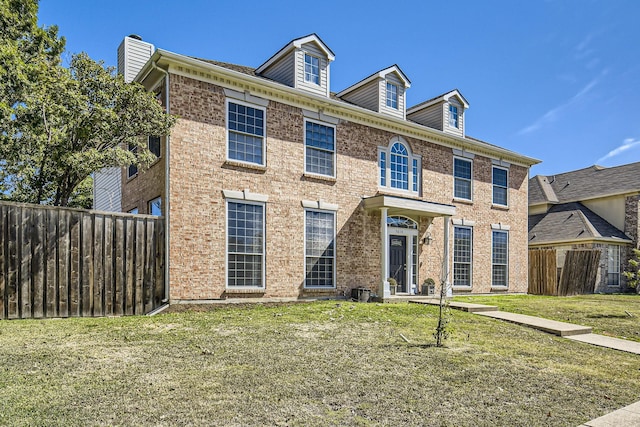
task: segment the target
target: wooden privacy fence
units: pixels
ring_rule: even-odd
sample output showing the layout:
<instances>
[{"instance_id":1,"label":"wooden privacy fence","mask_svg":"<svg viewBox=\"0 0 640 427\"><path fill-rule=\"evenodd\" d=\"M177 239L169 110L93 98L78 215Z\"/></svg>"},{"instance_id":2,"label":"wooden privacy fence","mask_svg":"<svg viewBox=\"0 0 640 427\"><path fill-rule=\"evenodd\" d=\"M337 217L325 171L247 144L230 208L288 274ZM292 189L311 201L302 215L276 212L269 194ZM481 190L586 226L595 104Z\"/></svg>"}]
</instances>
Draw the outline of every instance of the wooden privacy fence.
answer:
<instances>
[{"instance_id":1,"label":"wooden privacy fence","mask_svg":"<svg viewBox=\"0 0 640 427\"><path fill-rule=\"evenodd\" d=\"M165 296L164 219L150 216L111 213L0 202L0 319L60 317L77 317L145 314L160 306Z\"/></svg>"},{"instance_id":2,"label":"wooden privacy fence","mask_svg":"<svg viewBox=\"0 0 640 427\"><path fill-rule=\"evenodd\" d=\"M529 282L528 293L535 295L557 295L557 265L556 250L552 249L531 249L528 254L529 260Z\"/></svg>"},{"instance_id":3,"label":"wooden privacy fence","mask_svg":"<svg viewBox=\"0 0 640 427\"><path fill-rule=\"evenodd\" d=\"M558 288L558 295L564 296L582 294L589 294L594 292L598 271L601 252L598 250L573 250L567 251Z\"/></svg>"}]
</instances>

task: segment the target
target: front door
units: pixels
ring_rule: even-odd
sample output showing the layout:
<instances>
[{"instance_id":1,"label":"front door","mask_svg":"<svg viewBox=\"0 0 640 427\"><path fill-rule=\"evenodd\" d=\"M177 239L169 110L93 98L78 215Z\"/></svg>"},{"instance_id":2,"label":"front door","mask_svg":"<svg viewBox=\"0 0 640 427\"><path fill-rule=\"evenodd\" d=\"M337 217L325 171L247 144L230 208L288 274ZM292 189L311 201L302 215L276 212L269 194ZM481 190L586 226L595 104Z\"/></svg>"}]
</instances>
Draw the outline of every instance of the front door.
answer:
<instances>
[{"instance_id":1,"label":"front door","mask_svg":"<svg viewBox=\"0 0 640 427\"><path fill-rule=\"evenodd\" d=\"M389 238L389 267L390 277L394 278L398 283L397 292L407 292L406 279L406 274L407 268L406 264L407 258L406 247L406 236L390 235Z\"/></svg>"}]
</instances>

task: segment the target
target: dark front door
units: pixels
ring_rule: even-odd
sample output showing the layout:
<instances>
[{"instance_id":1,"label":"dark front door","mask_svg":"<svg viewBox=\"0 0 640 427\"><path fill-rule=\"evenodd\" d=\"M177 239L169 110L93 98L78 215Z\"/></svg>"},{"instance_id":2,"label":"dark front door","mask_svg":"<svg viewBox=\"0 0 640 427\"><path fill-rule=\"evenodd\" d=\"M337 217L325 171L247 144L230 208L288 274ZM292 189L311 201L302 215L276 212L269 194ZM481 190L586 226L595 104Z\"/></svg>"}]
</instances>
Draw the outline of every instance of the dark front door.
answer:
<instances>
[{"instance_id":1,"label":"dark front door","mask_svg":"<svg viewBox=\"0 0 640 427\"><path fill-rule=\"evenodd\" d=\"M406 236L401 236L391 235L389 238L389 266L390 276L396 280L398 284L397 292L407 292L406 283Z\"/></svg>"}]
</instances>

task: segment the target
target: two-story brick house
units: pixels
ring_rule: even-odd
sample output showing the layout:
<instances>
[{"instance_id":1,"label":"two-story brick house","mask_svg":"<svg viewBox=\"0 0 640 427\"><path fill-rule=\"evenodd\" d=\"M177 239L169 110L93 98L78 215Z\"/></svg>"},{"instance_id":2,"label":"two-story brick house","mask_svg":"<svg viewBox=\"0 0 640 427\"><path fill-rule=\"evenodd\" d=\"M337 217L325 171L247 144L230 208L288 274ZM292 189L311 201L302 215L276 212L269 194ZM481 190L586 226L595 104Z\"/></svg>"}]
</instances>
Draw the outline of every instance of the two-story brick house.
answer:
<instances>
[{"instance_id":1,"label":"two-story brick house","mask_svg":"<svg viewBox=\"0 0 640 427\"><path fill-rule=\"evenodd\" d=\"M256 69L190 57L157 49L142 66L135 79L157 95L171 113L179 118L170 136L150 140L159 150L159 160L143 173L130 168L122 171L122 210L143 213L159 208L167 220L168 264L171 300L209 300L233 297L290 298L343 295L359 285L388 296L388 277L397 279L399 293L419 292L423 279L444 277L456 293L527 292L527 188L529 168L536 160L470 137L465 134L465 118L468 102L457 89L406 109L406 93L412 83L396 64L373 74L336 94L330 91L330 66L336 55L316 34L293 40Z\"/></svg>"}]
</instances>

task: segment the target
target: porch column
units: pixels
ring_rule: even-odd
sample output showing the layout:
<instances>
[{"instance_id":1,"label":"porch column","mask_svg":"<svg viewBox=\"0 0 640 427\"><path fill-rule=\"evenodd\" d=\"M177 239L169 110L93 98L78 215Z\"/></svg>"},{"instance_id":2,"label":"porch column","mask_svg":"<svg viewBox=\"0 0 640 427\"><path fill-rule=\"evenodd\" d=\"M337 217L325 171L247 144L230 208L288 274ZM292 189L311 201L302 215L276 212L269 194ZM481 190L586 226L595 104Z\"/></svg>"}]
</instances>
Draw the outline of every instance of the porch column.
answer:
<instances>
[{"instance_id":1,"label":"porch column","mask_svg":"<svg viewBox=\"0 0 640 427\"><path fill-rule=\"evenodd\" d=\"M387 279L389 275L388 267L389 263L388 256L388 235L387 218L388 208L380 207L381 215L380 231L381 237L381 288L379 294L384 298L390 298L390 291Z\"/></svg>"},{"instance_id":2,"label":"porch column","mask_svg":"<svg viewBox=\"0 0 640 427\"><path fill-rule=\"evenodd\" d=\"M449 244L450 222L451 216L443 216L444 224L443 254L442 278L441 282L446 288L446 296L452 296L452 290L449 285L450 279L451 281L450 274L449 249Z\"/></svg>"}]
</instances>

